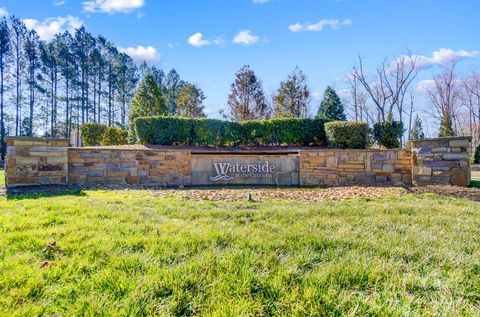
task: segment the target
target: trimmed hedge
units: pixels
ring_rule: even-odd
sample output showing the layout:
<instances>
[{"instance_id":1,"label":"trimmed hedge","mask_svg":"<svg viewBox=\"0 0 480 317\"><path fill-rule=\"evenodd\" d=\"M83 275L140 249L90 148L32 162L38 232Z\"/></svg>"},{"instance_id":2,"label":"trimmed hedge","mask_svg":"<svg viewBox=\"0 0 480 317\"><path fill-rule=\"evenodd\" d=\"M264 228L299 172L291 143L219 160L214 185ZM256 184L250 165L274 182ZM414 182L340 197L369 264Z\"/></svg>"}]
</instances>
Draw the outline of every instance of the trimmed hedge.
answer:
<instances>
[{"instance_id":1,"label":"trimmed hedge","mask_svg":"<svg viewBox=\"0 0 480 317\"><path fill-rule=\"evenodd\" d=\"M124 145L128 144L128 131L113 127L107 127L103 134L102 139L101 145L109 146L110 145Z\"/></svg>"},{"instance_id":2,"label":"trimmed hedge","mask_svg":"<svg viewBox=\"0 0 480 317\"><path fill-rule=\"evenodd\" d=\"M164 116L166 117L141 117L134 120L135 131L140 143L147 144L172 145L230 146L267 145L284 145L295 146L318 145L326 145L323 120L319 119L277 119L241 122L233 122L214 119L195 119Z\"/></svg>"},{"instance_id":3,"label":"trimmed hedge","mask_svg":"<svg viewBox=\"0 0 480 317\"><path fill-rule=\"evenodd\" d=\"M400 140L404 132L403 127L403 123L399 121L384 121L386 122L381 122L374 124L373 130L373 134L374 138L380 145L390 149L391 148L396 148L400 147Z\"/></svg>"},{"instance_id":4,"label":"trimmed hedge","mask_svg":"<svg viewBox=\"0 0 480 317\"><path fill-rule=\"evenodd\" d=\"M368 124L363 122L332 121L332 122L325 123L325 131L328 143L334 147L359 149L366 148L369 129Z\"/></svg>"},{"instance_id":5,"label":"trimmed hedge","mask_svg":"<svg viewBox=\"0 0 480 317\"><path fill-rule=\"evenodd\" d=\"M124 145L128 143L127 139L128 135L128 131L113 127L110 127L104 124L98 123L85 123L80 126L81 139L85 147L86 146L115 145Z\"/></svg>"},{"instance_id":6,"label":"trimmed hedge","mask_svg":"<svg viewBox=\"0 0 480 317\"><path fill-rule=\"evenodd\" d=\"M80 126L80 134L82 141L83 145L88 146L96 146L101 145L102 141L103 135L108 126L98 123L85 123Z\"/></svg>"}]
</instances>

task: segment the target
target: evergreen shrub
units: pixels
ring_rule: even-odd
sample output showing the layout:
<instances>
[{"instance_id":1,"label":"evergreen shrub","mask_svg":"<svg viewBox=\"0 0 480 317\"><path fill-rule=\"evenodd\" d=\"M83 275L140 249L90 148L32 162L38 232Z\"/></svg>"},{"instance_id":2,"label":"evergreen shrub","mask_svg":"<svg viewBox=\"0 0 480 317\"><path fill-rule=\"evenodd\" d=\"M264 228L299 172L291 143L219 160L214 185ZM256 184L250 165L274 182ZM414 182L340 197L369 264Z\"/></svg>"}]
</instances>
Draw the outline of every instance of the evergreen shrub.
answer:
<instances>
[{"instance_id":1,"label":"evergreen shrub","mask_svg":"<svg viewBox=\"0 0 480 317\"><path fill-rule=\"evenodd\" d=\"M368 124L363 122L337 121L325 123L325 131L328 144L335 147L361 149L367 147L369 129Z\"/></svg>"}]
</instances>

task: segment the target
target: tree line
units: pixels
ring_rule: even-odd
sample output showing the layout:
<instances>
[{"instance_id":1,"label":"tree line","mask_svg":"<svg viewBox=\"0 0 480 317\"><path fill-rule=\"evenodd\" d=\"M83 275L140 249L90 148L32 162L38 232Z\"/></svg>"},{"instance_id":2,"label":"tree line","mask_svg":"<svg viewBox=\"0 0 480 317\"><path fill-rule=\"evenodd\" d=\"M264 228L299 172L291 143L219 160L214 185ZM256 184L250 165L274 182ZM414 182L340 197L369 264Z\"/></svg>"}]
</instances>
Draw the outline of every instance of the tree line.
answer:
<instances>
[{"instance_id":1,"label":"tree line","mask_svg":"<svg viewBox=\"0 0 480 317\"><path fill-rule=\"evenodd\" d=\"M70 138L74 130L78 130L79 125L88 122L97 122L126 129L128 125L129 107L140 78L147 73L152 74L158 84L169 113L175 113L176 103L182 89L186 84L174 69L166 74L161 70L148 66L145 62L138 67L130 56L122 52L112 43L102 36L94 36L82 26L72 32L64 31L48 41L41 41L36 31L27 29L22 20L14 16L0 19L0 140L0 160L5 156L5 136L26 136L61 137ZM190 98L183 95L183 100Z\"/></svg>"}]
</instances>

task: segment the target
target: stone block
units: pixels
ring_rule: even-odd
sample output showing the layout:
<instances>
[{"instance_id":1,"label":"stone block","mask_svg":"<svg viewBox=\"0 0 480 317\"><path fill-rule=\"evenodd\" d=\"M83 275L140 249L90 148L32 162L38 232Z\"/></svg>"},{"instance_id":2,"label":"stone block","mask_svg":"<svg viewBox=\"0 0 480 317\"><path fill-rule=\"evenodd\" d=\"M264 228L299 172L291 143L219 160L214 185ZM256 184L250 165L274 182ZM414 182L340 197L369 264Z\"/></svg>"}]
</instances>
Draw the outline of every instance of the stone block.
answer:
<instances>
[{"instance_id":1,"label":"stone block","mask_svg":"<svg viewBox=\"0 0 480 317\"><path fill-rule=\"evenodd\" d=\"M470 141L466 139L464 140L453 140L449 141L449 147L453 148L454 147L460 147L469 148L470 146Z\"/></svg>"},{"instance_id":2,"label":"stone block","mask_svg":"<svg viewBox=\"0 0 480 317\"><path fill-rule=\"evenodd\" d=\"M469 160L470 158L468 153L447 153L443 155L443 159L446 160Z\"/></svg>"},{"instance_id":3,"label":"stone block","mask_svg":"<svg viewBox=\"0 0 480 317\"><path fill-rule=\"evenodd\" d=\"M19 157L15 158L15 164L20 165L34 165L38 164L39 161L37 157Z\"/></svg>"},{"instance_id":4,"label":"stone block","mask_svg":"<svg viewBox=\"0 0 480 317\"><path fill-rule=\"evenodd\" d=\"M390 173L395 171L395 170L393 166L394 165L388 164L383 164L382 169L383 173L384 172Z\"/></svg>"},{"instance_id":5,"label":"stone block","mask_svg":"<svg viewBox=\"0 0 480 317\"><path fill-rule=\"evenodd\" d=\"M139 184L140 182L140 177L138 176L129 176L126 178L126 182L129 184Z\"/></svg>"},{"instance_id":6,"label":"stone block","mask_svg":"<svg viewBox=\"0 0 480 317\"><path fill-rule=\"evenodd\" d=\"M446 153L447 151L447 147L436 147L431 149L432 153Z\"/></svg>"},{"instance_id":7,"label":"stone block","mask_svg":"<svg viewBox=\"0 0 480 317\"><path fill-rule=\"evenodd\" d=\"M60 156L62 157L47 157L47 164L57 164L68 163L68 157L64 156Z\"/></svg>"},{"instance_id":8,"label":"stone block","mask_svg":"<svg viewBox=\"0 0 480 317\"><path fill-rule=\"evenodd\" d=\"M141 177L145 177L149 176L149 170L138 170L137 173L137 175Z\"/></svg>"},{"instance_id":9,"label":"stone block","mask_svg":"<svg viewBox=\"0 0 480 317\"><path fill-rule=\"evenodd\" d=\"M64 164L48 164L46 165L39 165L38 167L38 171L43 171L41 172L50 171L64 171L65 169L65 168Z\"/></svg>"},{"instance_id":10,"label":"stone block","mask_svg":"<svg viewBox=\"0 0 480 317\"><path fill-rule=\"evenodd\" d=\"M32 146L34 147L30 147L30 152L67 152L67 148L65 147L55 147L37 146Z\"/></svg>"},{"instance_id":11,"label":"stone block","mask_svg":"<svg viewBox=\"0 0 480 317\"><path fill-rule=\"evenodd\" d=\"M374 154L373 156L373 160L378 161L382 161L387 159L386 155L384 154Z\"/></svg>"},{"instance_id":12,"label":"stone block","mask_svg":"<svg viewBox=\"0 0 480 317\"><path fill-rule=\"evenodd\" d=\"M95 178L96 177L103 177L105 175L104 171L89 171L91 172L87 172L87 178L91 177Z\"/></svg>"},{"instance_id":13,"label":"stone block","mask_svg":"<svg viewBox=\"0 0 480 317\"><path fill-rule=\"evenodd\" d=\"M450 177L449 181L452 185L459 186L469 186L470 182L470 173L468 169L460 168L453 168L450 172Z\"/></svg>"}]
</instances>

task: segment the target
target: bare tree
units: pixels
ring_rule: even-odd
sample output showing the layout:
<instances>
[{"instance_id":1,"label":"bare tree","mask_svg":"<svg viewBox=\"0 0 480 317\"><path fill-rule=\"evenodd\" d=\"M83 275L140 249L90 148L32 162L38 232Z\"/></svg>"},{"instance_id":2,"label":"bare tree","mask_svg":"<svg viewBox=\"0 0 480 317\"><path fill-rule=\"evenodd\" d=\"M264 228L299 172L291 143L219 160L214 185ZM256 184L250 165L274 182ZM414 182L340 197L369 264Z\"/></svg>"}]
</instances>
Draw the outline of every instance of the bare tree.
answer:
<instances>
[{"instance_id":1,"label":"bare tree","mask_svg":"<svg viewBox=\"0 0 480 317\"><path fill-rule=\"evenodd\" d=\"M349 107L354 114L355 121L364 121L370 123L374 121L374 114L370 110L367 102L368 98L367 93L363 90L358 81L355 77L350 74L347 78L347 83L349 87L349 94L347 98L345 98L345 102Z\"/></svg>"},{"instance_id":2,"label":"bare tree","mask_svg":"<svg viewBox=\"0 0 480 317\"><path fill-rule=\"evenodd\" d=\"M472 146L475 148L480 144L480 73L473 73L462 81L463 85L463 89L462 98L464 104L468 110L469 133L473 138Z\"/></svg>"},{"instance_id":3,"label":"bare tree","mask_svg":"<svg viewBox=\"0 0 480 317\"><path fill-rule=\"evenodd\" d=\"M403 55L394 61L388 62L386 58L381 65L375 70L375 74L372 79L366 74L364 70L362 58L359 56L359 66L355 67L352 74L354 79L361 84L376 107L378 120L382 122L393 116L393 112L396 107L399 115L399 119L403 122L403 105L406 93L413 81L417 76L420 69L418 56L408 53L407 55Z\"/></svg>"},{"instance_id":4,"label":"bare tree","mask_svg":"<svg viewBox=\"0 0 480 317\"><path fill-rule=\"evenodd\" d=\"M461 93L458 80L457 81L455 70L457 64L453 61L446 65L440 74L433 75L433 80L434 84L433 87L427 88L426 91L427 96L431 103L434 118L440 120L440 131L439 136L450 136L455 134L458 130L458 109L461 98Z\"/></svg>"}]
</instances>

